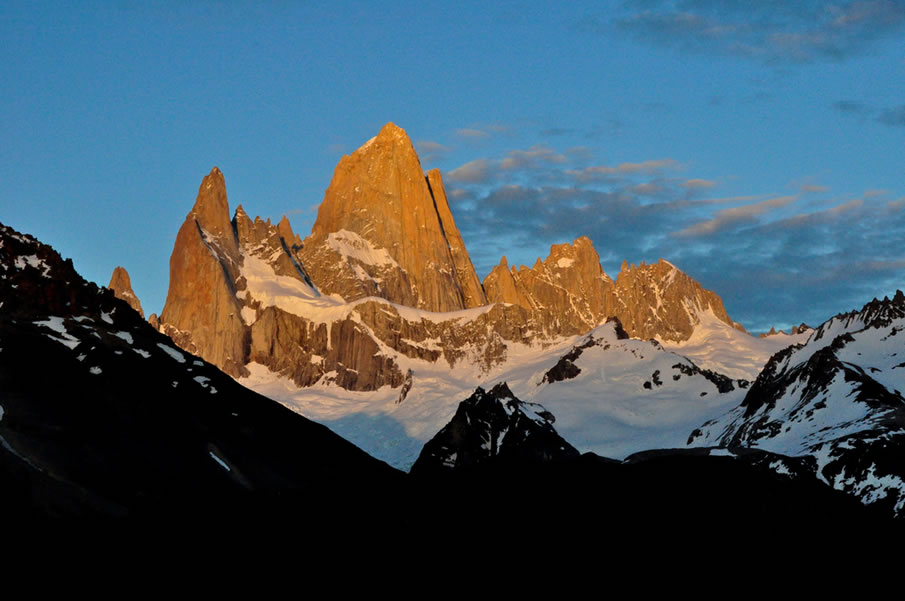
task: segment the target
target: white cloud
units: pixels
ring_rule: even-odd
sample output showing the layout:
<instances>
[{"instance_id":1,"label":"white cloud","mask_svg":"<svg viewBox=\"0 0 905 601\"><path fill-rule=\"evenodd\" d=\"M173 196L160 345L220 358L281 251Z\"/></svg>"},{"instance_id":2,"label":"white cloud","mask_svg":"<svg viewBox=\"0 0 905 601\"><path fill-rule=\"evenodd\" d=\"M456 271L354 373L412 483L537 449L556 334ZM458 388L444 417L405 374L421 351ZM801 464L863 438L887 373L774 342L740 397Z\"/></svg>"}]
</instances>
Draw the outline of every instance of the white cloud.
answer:
<instances>
[{"instance_id":1,"label":"white cloud","mask_svg":"<svg viewBox=\"0 0 905 601\"><path fill-rule=\"evenodd\" d=\"M711 234L720 230L730 225L745 221L751 220L774 209L788 205L798 199L796 195L771 198L757 203L724 209L717 212L714 218L695 224L677 232L677 236L697 236Z\"/></svg>"}]
</instances>

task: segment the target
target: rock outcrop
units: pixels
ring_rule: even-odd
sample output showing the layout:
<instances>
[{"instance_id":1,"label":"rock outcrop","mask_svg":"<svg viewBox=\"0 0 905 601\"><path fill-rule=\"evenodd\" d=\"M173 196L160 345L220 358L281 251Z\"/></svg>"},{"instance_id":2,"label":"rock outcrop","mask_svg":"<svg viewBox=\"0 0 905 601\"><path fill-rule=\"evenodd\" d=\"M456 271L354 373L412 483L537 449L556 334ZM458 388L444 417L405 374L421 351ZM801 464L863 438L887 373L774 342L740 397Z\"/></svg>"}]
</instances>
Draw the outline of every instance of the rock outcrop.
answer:
<instances>
[{"instance_id":1,"label":"rock outcrop","mask_svg":"<svg viewBox=\"0 0 905 601\"><path fill-rule=\"evenodd\" d=\"M24 528L48 517L83 518L130 517L194 521L236 519L236 515L259 516L265 506L269 515L281 505L296 514L322 515L339 503L400 484L401 475L325 428L248 389L208 363L176 349L169 338L156 331L112 291L86 281L52 248L0 223L0 383L0 475L3 515L15 515Z\"/></svg>"},{"instance_id":2,"label":"rock outcrop","mask_svg":"<svg viewBox=\"0 0 905 601\"><path fill-rule=\"evenodd\" d=\"M584 333L595 327L612 315L610 304L612 296L613 282L603 271L599 258L590 239L581 236L571 244L553 245L547 259L542 262L539 258L532 269L521 265L520 269L509 268L505 256L483 281L488 301L515 304L530 311L540 328L545 332L555 335L574 335Z\"/></svg>"},{"instance_id":3,"label":"rock outcrop","mask_svg":"<svg viewBox=\"0 0 905 601\"><path fill-rule=\"evenodd\" d=\"M311 235L305 241L300 255L312 279L324 294L337 294L348 302L369 296L378 296L399 304L437 312L453 311L485 305L487 300L451 214L439 172L435 170L425 176L410 139L402 129L389 122L373 139L352 154L341 159L320 208Z\"/></svg>"},{"instance_id":4,"label":"rock outcrop","mask_svg":"<svg viewBox=\"0 0 905 601\"><path fill-rule=\"evenodd\" d=\"M729 318L720 297L716 293L705 289L695 280L667 261L660 259L657 263L648 265L642 262L637 268L624 262L615 283L611 308L613 315L617 316L629 334L634 337L644 339L655 338L662 341L680 342L688 339L705 314L711 314L724 323L744 332L743 327Z\"/></svg>"},{"instance_id":5,"label":"rock outcrop","mask_svg":"<svg viewBox=\"0 0 905 601\"><path fill-rule=\"evenodd\" d=\"M529 311L541 329L549 335L573 335L586 332L612 317L618 318L629 335L636 338L669 341L687 341L704 313L710 313L728 325L744 331L742 327L730 319L719 296L705 289L692 278L662 258L657 264L635 266L624 263L615 281L608 277L601 268L598 255L589 239L581 236L571 244L553 245L546 261L538 259L533 267L509 268L505 256L483 281L488 301L509 303L520 306Z\"/></svg>"},{"instance_id":6,"label":"rock outcrop","mask_svg":"<svg viewBox=\"0 0 905 601\"><path fill-rule=\"evenodd\" d=\"M777 331L774 326L768 332L759 334L758 338L765 338L778 335L797 335L814 329L804 323L799 324L801 325L793 326L788 334L783 330Z\"/></svg>"},{"instance_id":7,"label":"rock outcrop","mask_svg":"<svg viewBox=\"0 0 905 601\"><path fill-rule=\"evenodd\" d=\"M805 343L792 345L774 355L765 366L740 405L719 418L707 422L691 433L688 444L696 446L752 447L807 459L812 473L822 481L859 499L863 504L880 506L898 517L905 517L905 388L902 333L905 328L905 295L899 290L893 298L874 299L860 310L835 316L815 329Z\"/></svg>"},{"instance_id":8,"label":"rock outcrop","mask_svg":"<svg viewBox=\"0 0 905 601\"><path fill-rule=\"evenodd\" d=\"M112 290L116 296L126 302L137 312L144 318L144 315L140 301L132 289L130 277L126 269L118 265L113 271L108 288Z\"/></svg>"}]
</instances>

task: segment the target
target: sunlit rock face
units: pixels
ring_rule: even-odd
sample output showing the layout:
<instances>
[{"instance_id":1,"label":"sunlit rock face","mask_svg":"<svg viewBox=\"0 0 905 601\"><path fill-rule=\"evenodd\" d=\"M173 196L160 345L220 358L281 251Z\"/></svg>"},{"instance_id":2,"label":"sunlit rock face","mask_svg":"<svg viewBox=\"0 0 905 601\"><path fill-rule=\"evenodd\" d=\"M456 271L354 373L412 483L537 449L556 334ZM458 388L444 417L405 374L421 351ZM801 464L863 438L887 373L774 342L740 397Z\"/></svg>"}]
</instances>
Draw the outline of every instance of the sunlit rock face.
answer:
<instances>
[{"instance_id":1,"label":"sunlit rock face","mask_svg":"<svg viewBox=\"0 0 905 601\"><path fill-rule=\"evenodd\" d=\"M480 283L452 215L439 170L424 173L407 133L391 123L351 155L341 158L309 236L302 241L285 216L275 225L258 217L252 219L240 205L231 219L224 176L216 167L203 179L195 204L179 231L170 262L170 287L163 312L149 321L187 351L197 353L235 377L249 376L248 363L257 363L303 387L321 382L353 390L374 390L411 381L411 361L470 367L479 375L508 360L513 343L543 347L566 337L583 334L616 315L631 336L679 341L689 336L700 313L710 311L730 324L719 298L667 263L623 269L616 282L604 273L592 241L585 237L551 247L550 256L531 267L509 268L505 259Z\"/></svg>"},{"instance_id":2,"label":"sunlit rock face","mask_svg":"<svg viewBox=\"0 0 905 601\"><path fill-rule=\"evenodd\" d=\"M599 257L590 239L581 236L571 244L552 245L549 257L542 262L539 258L533 267L509 268L505 256L484 280L485 291L490 302L510 303L527 309L545 332L560 335L572 335L584 333L603 322L611 313L613 282L604 272L600 265Z\"/></svg>"},{"instance_id":3,"label":"sunlit rock face","mask_svg":"<svg viewBox=\"0 0 905 601\"><path fill-rule=\"evenodd\" d=\"M373 139L352 154L341 159L319 210L311 235L305 240L302 255L306 268L322 293L337 294L348 301L370 296L378 296L399 304L437 312L451 311L485 305L486 299L448 205L440 173L434 169L426 177L410 140L402 129L389 122Z\"/></svg>"},{"instance_id":4,"label":"sunlit rock face","mask_svg":"<svg viewBox=\"0 0 905 601\"><path fill-rule=\"evenodd\" d=\"M237 376L247 373L244 366L247 352L248 330L241 316L241 303L236 295L240 263L239 245L230 219L224 177L220 170L215 167L202 181L194 207L179 230L170 261L170 283L165 306L159 318L161 330L169 335L184 349L199 354L231 375Z\"/></svg>"},{"instance_id":5,"label":"sunlit rock face","mask_svg":"<svg viewBox=\"0 0 905 601\"><path fill-rule=\"evenodd\" d=\"M680 342L688 339L700 321L702 315L712 313L716 318L730 326L743 331L743 327L730 319L719 296L714 292L704 289L699 283L667 261L660 259L657 263L635 267L624 262L616 280L609 307L613 315L619 318L628 333L633 337L644 339L655 338L662 341Z\"/></svg>"},{"instance_id":6,"label":"sunlit rock face","mask_svg":"<svg viewBox=\"0 0 905 601\"><path fill-rule=\"evenodd\" d=\"M204 178L195 205L178 233L171 260L170 289L161 317L152 316L152 325L171 337L183 349L200 355L235 377L248 375L247 363L257 362L305 387L322 381L352 390L375 390L383 386L400 387L405 381L407 372L400 367L400 360L413 359L445 363L451 368L465 361L484 371L506 359L506 342L528 343L532 339L526 313L518 307L500 305L472 309L470 314L403 314L398 307L379 298L353 303L323 293L321 283L310 276L302 259L302 243L285 217L276 226L259 218L251 219L240 205L230 221L224 176L217 168ZM456 243L457 254L471 266L463 246ZM344 229L346 239L365 241ZM327 247L337 238L327 238Z\"/></svg>"},{"instance_id":7,"label":"sunlit rock face","mask_svg":"<svg viewBox=\"0 0 905 601\"><path fill-rule=\"evenodd\" d=\"M690 337L703 314L710 313L728 325L739 329L743 328L730 319L718 295L705 289L691 277L663 259L654 264L635 266L624 263L615 281L608 277L601 268L598 255L589 238L581 237L572 243L552 246L550 254L543 262L539 258L533 267L509 268L505 256L484 280L484 287L489 301L515 304L527 309L546 333L562 335L572 335L586 332L611 317L617 317L631 337L645 339L655 338L664 341L684 341Z\"/></svg>"},{"instance_id":8,"label":"sunlit rock face","mask_svg":"<svg viewBox=\"0 0 905 601\"><path fill-rule=\"evenodd\" d=\"M139 315L144 316L140 301L132 289L130 276L125 268L118 266L113 271L108 288L112 290L117 297L127 302Z\"/></svg>"}]
</instances>

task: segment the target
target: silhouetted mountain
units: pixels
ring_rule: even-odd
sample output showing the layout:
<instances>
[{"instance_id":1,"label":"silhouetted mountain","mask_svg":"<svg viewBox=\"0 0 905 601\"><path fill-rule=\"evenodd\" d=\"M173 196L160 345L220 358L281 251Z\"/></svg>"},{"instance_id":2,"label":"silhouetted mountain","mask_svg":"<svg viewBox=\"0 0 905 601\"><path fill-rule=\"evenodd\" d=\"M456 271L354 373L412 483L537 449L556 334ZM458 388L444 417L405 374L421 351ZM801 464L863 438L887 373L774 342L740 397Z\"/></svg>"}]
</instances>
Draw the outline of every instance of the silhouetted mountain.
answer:
<instances>
[{"instance_id":1,"label":"silhouetted mountain","mask_svg":"<svg viewBox=\"0 0 905 601\"><path fill-rule=\"evenodd\" d=\"M210 364L179 349L111 291L85 281L54 250L32 238L0 224L0 436L0 476L4 516L219 516L237 508L267 505L272 497L293 496L299 509L325 507L375 486L398 482L401 475L326 429L247 389Z\"/></svg>"}]
</instances>

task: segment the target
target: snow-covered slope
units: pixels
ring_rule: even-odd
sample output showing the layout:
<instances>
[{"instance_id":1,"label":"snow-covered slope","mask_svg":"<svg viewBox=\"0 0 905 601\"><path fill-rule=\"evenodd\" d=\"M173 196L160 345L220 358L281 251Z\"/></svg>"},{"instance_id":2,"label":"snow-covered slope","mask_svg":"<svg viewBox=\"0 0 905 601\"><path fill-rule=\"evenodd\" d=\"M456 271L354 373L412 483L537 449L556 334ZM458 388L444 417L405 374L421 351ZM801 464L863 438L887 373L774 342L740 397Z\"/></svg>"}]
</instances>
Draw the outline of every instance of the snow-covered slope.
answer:
<instances>
[{"instance_id":1,"label":"snow-covered slope","mask_svg":"<svg viewBox=\"0 0 905 601\"><path fill-rule=\"evenodd\" d=\"M665 347L694 361L699 365L734 378L754 380L772 355L788 346L805 342L812 331L792 335L778 334L764 338L757 338L730 326L715 316L711 310L695 312L695 316L698 322L690 338L682 342L665 342Z\"/></svg>"},{"instance_id":2,"label":"snow-covered slope","mask_svg":"<svg viewBox=\"0 0 905 601\"><path fill-rule=\"evenodd\" d=\"M905 344L905 296L899 291L893 299L874 300L861 310L834 317L813 331L806 343L791 347L773 356L740 405L722 417L706 423L692 433L688 443L693 446L751 446L787 455L813 457L815 474L830 485L855 495L865 503L885 502L898 515L905 514Z\"/></svg>"},{"instance_id":3,"label":"snow-covered slope","mask_svg":"<svg viewBox=\"0 0 905 601\"><path fill-rule=\"evenodd\" d=\"M305 389L257 364L249 365L251 375L239 382L325 425L370 453L398 468L409 469L426 441L451 420L460 402L471 395L477 385L489 389L503 381L523 401L542 404L557 416L556 430L581 452L591 451L604 456L620 458L641 450L682 445L693 427L722 413L740 401L744 393L739 382L717 374L708 374L687 359L669 351L654 342L629 339L615 320L598 327L588 334L564 339L548 347L509 344L505 361L487 372L465 361L452 368L444 363L397 357L403 369L412 371L411 387L402 401L399 389L384 387L374 392L353 392L322 383ZM558 380L549 374L566 360L581 370L571 378Z\"/></svg>"},{"instance_id":4,"label":"snow-covered slope","mask_svg":"<svg viewBox=\"0 0 905 601\"><path fill-rule=\"evenodd\" d=\"M599 455L620 459L640 450L681 446L687 438L687 432L704 416L716 416L739 401L743 396L747 381L736 381L720 374L703 370L688 359L667 350L655 342L629 339L616 320L612 320L576 340L568 352L558 354L555 361L534 365L535 369L514 366L492 381L505 380L522 400L541 403L557 417L556 430L580 451L593 451Z\"/></svg>"}]
</instances>

